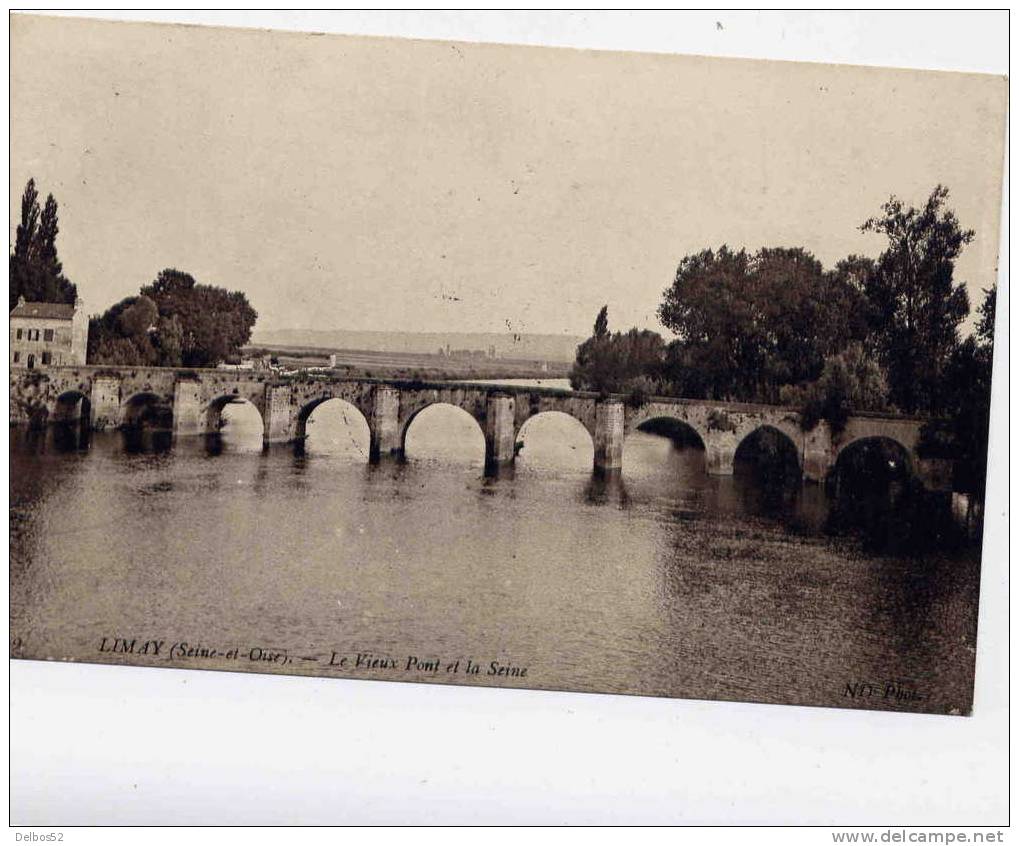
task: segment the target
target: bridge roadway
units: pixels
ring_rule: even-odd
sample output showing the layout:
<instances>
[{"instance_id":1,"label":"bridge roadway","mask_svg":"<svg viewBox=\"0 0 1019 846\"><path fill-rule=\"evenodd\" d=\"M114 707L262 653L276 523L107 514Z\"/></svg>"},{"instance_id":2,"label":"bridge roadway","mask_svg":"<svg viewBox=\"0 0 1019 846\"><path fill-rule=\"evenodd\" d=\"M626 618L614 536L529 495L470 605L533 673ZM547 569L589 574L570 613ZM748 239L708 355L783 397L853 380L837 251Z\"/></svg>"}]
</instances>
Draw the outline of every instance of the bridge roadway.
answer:
<instances>
[{"instance_id":1,"label":"bridge roadway","mask_svg":"<svg viewBox=\"0 0 1019 846\"><path fill-rule=\"evenodd\" d=\"M650 419L669 418L690 426L704 445L708 474L731 475L737 448L762 426L779 432L793 444L804 479L823 481L847 447L867 439L880 438L896 442L910 467L930 488L946 488L948 462L920 459L915 451L924 420L893 415L859 414L851 417L843 431L834 435L824 422L804 432L797 410L776 406L656 397L636 408L622 397L520 386L333 377L327 373L282 377L268 372L132 367L74 366L31 370L11 369L11 424L80 421L94 429L132 426L147 409L160 409L171 418L175 435L215 433L220 428L222 410L230 403L249 402L258 410L264 425L264 444L302 441L309 416L318 405L331 399L342 399L359 410L369 427L372 461L387 456L403 457L407 433L418 412L439 402L469 412L484 434L489 467L513 463L521 428L532 416L552 412L564 413L578 420L593 438L595 471L612 471L621 467L625 436Z\"/></svg>"}]
</instances>

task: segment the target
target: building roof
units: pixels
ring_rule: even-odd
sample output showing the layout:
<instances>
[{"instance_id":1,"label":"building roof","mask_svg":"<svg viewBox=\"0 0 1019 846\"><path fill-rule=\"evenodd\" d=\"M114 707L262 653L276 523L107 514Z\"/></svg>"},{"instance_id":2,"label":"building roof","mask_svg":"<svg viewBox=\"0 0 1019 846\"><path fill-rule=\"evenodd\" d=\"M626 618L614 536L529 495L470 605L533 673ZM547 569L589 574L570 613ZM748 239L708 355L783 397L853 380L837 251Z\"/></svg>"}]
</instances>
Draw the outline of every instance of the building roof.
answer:
<instances>
[{"instance_id":1,"label":"building roof","mask_svg":"<svg viewBox=\"0 0 1019 846\"><path fill-rule=\"evenodd\" d=\"M10 313L11 318L61 319L71 320L75 312L75 305L71 304L40 302L28 302L20 301Z\"/></svg>"}]
</instances>

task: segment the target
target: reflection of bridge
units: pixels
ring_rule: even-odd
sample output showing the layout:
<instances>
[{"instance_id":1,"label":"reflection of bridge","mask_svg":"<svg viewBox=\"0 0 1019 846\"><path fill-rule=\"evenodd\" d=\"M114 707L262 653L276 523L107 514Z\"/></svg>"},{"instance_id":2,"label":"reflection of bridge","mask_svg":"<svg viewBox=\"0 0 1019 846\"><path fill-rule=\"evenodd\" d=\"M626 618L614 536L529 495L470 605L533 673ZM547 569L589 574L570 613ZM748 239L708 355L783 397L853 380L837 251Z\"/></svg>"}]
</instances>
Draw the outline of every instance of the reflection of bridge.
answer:
<instances>
[{"instance_id":1,"label":"reflection of bridge","mask_svg":"<svg viewBox=\"0 0 1019 846\"><path fill-rule=\"evenodd\" d=\"M209 370L87 366L11 371L11 423L81 421L96 429L131 425L153 409L172 419L173 432L182 435L218 432L224 407L235 402L251 402L263 419L265 444L303 440L307 419L317 406L333 398L346 401L363 415L369 429L371 458L403 455L408 430L419 411L439 403L462 409L475 418L485 438L488 465L511 464L522 425L530 418L548 412L564 413L578 420L593 438L595 470L613 470L621 467L624 437L643 423L664 417L692 428L704 446L708 473L732 474L735 455L742 442L762 428L780 433L794 448L804 479L823 480L849 445L876 438L892 441L900 447L911 469L930 486L944 487L944 462L919 460L915 450L923 420L870 414L854 416L836 437L824 422L805 433L800 426L800 415L793 409L773 406L658 398L635 408L619 397L600 397L592 393L468 383L433 383L311 376L280 378L268 373Z\"/></svg>"}]
</instances>

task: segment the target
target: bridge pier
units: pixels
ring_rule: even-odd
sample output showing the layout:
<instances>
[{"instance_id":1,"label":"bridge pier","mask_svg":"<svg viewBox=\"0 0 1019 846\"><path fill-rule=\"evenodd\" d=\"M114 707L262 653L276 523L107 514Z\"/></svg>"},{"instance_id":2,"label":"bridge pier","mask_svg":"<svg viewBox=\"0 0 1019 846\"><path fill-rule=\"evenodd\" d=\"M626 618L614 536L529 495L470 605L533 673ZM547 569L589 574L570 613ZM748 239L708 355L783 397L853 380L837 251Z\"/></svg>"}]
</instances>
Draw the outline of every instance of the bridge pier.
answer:
<instances>
[{"instance_id":1,"label":"bridge pier","mask_svg":"<svg viewBox=\"0 0 1019 846\"><path fill-rule=\"evenodd\" d=\"M594 464L594 471L601 473L617 471L622 467L623 442L625 433L625 411L623 403L618 400L605 400L597 403L595 409Z\"/></svg>"},{"instance_id":2,"label":"bridge pier","mask_svg":"<svg viewBox=\"0 0 1019 846\"><path fill-rule=\"evenodd\" d=\"M399 414L400 393L398 389L388 385L379 384L374 387L372 411L370 421L370 461L377 461L384 457L402 457L403 448L400 437Z\"/></svg>"},{"instance_id":3,"label":"bridge pier","mask_svg":"<svg viewBox=\"0 0 1019 846\"><path fill-rule=\"evenodd\" d=\"M174 385L174 394L172 414L173 420L173 431L175 435L185 435L204 434L207 428L206 421L202 412L202 398L201 383L193 379L178 379Z\"/></svg>"},{"instance_id":4,"label":"bridge pier","mask_svg":"<svg viewBox=\"0 0 1019 846\"><path fill-rule=\"evenodd\" d=\"M833 449L831 432L829 424L822 420L814 428L804 435L802 461L802 475L805 480L820 483L826 480L833 466Z\"/></svg>"},{"instance_id":5,"label":"bridge pier","mask_svg":"<svg viewBox=\"0 0 1019 846\"><path fill-rule=\"evenodd\" d=\"M513 463L515 456L515 400L510 394L494 393L487 397L485 428L486 454L486 467L492 468Z\"/></svg>"},{"instance_id":6,"label":"bridge pier","mask_svg":"<svg viewBox=\"0 0 1019 846\"><path fill-rule=\"evenodd\" d=\"M709 438L705 445L706 451L705 457L706 471L709 475L733 475L734 469L734 460L736 449L736 445L723 441L716 441Z\"/></svg>"},{"instance_id":7,"label":"bridge pier","mask_svg":"<svg viewBox=\"0 0 1019 846\"><path fill-rule=\"evenodd\" d=\"M275 385L267 384L265 389L263 445L275 443L288 443L294 440L296 435L294 417L291 405L292 391L290 385Z\"/></svg>"},{"instance_id":8,"label":"bridge pier","mask_svg":"<svg viewBox=\"0 0 1019 846\"><path fill-rule=\"evenodd\" d=\"M120 420L121 388L121 380L117 377L97 377L93 380L90 399L91 411L90 427L94 430L101 430L119 425Z\"/></svg>"}]
</instances>

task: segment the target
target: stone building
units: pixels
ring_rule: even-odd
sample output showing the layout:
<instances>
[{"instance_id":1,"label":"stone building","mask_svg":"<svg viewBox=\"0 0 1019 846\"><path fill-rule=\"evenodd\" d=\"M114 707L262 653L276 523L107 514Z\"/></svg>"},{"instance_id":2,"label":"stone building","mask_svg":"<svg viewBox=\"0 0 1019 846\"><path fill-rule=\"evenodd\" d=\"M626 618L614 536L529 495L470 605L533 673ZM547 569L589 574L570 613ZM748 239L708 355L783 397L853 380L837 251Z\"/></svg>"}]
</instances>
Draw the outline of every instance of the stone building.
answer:
<instances>
[{"instance_id":1,"label":"stone building","mask_svg":"<svg viewBox=\"0 0 1019 846\"><path fill-rule=\"evenodd\" d=\"M10 313L10 367L32 369L49 366L72 365L82 365L86 363L88 328L88 318L80 298L73 305L68 304L41 302L26 302L23 297L19 297L18 303Z\"/></svg>"}]
</instances>

